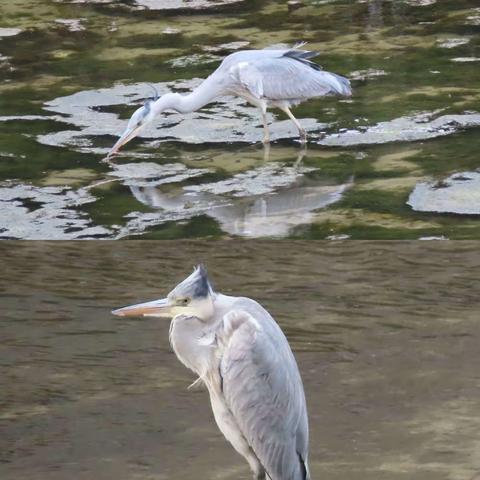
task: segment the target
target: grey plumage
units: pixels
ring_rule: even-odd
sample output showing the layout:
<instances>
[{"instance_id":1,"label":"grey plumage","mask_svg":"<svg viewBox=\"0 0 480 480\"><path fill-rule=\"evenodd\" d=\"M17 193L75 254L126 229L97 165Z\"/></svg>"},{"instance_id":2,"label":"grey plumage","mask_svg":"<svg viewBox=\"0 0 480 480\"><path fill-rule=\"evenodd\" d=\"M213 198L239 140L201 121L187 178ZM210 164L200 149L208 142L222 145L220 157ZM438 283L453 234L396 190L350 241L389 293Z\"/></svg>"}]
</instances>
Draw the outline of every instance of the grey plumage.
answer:
<instances>
[{"instance_id":1,"label":"grey plumage","mask_svg":"<svg viewBox=\"0 0 480 480\"><path fill-rule=\"evenodd\" d=\"M284 50L263 50L241 51L230 55L222 63L214 75L228 71L240 84L240 90L243 86L251 94L260 100L265 99L271 106L276 106L277 102L285 102L290 106L294 105L313 97L329 95L338 95L351 96L350 82L345 78L329 72L324 71L316 64L309 60L318 54L315 52L293 49ZM235 84L232 89L239 88Z\"/></svg>"},{"instance_id":2,"label":"grey plumage","mask_svg":"<svg viewBox=\"0 0 480 480\"><path fill-rule=\"evenodd\" d=\"M258 303L242 297L233 308L243 313L236 316L237 327L230 337L229 348L225 351L220 365L225 397L230 408L249 444L267 473L272 480L304 480L309 479L307 463L308 459L308 426L307 413L301 378L294 358L285 336L271 316Z\"/></svg>"},{"instance_id":3,"label":"grey plumage","mask_svg":"<svg viewBox=\"0 0 480 480\"><path fill-rule=\"evenodd\" d=\"M332 95L350 96L352 92L349 80L339 75L325 71L311 60L318 53L302 49L298 46L288 49L245 50L233 53L227 56L216 70L193 91L186 95L167 93L154 102L149 108L142 107L134 113L135 121L130 123L125 131L110 151L109 155L116 153L120 147L136 136L142 127L163 111L172 110L182 113L194 111L222 96L234 95L243 98L260 109L264 128L264 143L269 142L269 133L266 115L267 108L274 107L283 110L290 118L298 129L302 142L306 142L306 133L289 108L313 97Z\"/></svg>"},{"instance_id":4,"label":"grey plumage","mask_svg":"<svg viewBox=\"0 0 480 480\"><path fill-rule=\"evenodd\" d=\"M115 315L126 316L136 315L173 317L170 329L170 342L179 360L198 375L209 391L213 411L218 427L233 446L248 461L256 480L267 478L274 480L310 480L308 468L308 427L307 410L301 377L294 357L287 340L277 323L261 305L249 298L227 296L213 291L204 268L198 266L191 275L172 290L166 299L131 306L114 311ZM203 297L205 285L208 285L208 295Z\"/></svg>"}]
</instances>

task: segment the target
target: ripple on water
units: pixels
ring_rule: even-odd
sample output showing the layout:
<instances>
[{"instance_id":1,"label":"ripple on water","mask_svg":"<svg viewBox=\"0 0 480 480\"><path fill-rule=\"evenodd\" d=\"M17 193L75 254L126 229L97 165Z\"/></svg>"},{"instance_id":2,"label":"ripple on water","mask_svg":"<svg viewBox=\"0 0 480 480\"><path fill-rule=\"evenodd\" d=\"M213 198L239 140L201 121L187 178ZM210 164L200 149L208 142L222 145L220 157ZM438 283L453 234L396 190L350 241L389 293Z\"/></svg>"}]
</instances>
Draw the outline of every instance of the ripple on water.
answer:
<instances>
[{"instance_id":1,"label":"ripple on water","mask_svg":"<svg viewBox=\"0 0 480 480\"><path fill-rule=\"evenodd\" d=\"M247 237L284 237L296 226L310 222L316 210L336 202L340 199L344 191L351 185L351 181L338 185L315 185L304 175L314 170L306 167L294 167L276 162L249 171L236 174L229 179L198 185L189 185L163 191L161 187L146 184L144 180L129 178L124 179L134 197L144 204L160 211L156 213L132 212L127 216L129 220L116 236L121 237L138 234L154 226L170 221L186 220L198 215L207 215L218 222L223 231L232 235ZM160 178L152 182L167 183L169 178ZM166 172L175 172L171 165L166 167Z\"/></svg>"}]
</instances>

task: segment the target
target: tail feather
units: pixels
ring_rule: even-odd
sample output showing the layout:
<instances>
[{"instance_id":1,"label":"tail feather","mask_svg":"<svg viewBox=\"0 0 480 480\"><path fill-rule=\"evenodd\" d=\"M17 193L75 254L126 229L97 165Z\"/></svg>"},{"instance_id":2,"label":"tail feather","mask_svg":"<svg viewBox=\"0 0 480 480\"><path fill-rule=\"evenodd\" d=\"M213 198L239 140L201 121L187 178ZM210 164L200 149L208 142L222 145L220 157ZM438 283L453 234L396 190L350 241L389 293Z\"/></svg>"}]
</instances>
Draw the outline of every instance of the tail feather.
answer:
<instances>
[{"instance_id":1,"label":"tail feather","mask_svg":"<svg viewBox=\"0 0 480 480\"><path fill-rule=\"evenodd\" d=\"M329 72L322 72L329 75L325 80L327 80L329 84L332 88L332 93L349 97L352 95L352 91L350 81L346 78L337 74Z\"/></svg>"},{"instance_id":2,"label":"tail feather","mask_svg":"<svg viewBox=\"0 0 480 480\"><path fill-rule=\"evenodd\" d=\"M318 52L302 50L292 49L285 52L283 56L294 59L316 70L322 70L322 67L308 59L313 58L319 55Z\"/></svg>"}]
</instances>

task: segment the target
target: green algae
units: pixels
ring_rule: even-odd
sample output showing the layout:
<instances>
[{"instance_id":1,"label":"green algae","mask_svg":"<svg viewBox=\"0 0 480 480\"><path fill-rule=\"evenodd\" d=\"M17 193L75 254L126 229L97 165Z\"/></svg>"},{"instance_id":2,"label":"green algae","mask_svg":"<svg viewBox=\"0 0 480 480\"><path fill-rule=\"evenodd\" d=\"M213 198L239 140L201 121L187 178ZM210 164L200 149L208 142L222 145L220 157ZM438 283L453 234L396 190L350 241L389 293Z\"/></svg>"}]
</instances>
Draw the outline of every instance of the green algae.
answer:
<instances>
[{"instance_id":1,"label":"green algae","mask_svg":"<svg viewBox=\"0 0 480 480\"><path fill-rule=\"evenodd\" d=\"M304 175L310 186L350 185L336 204L323 206L305 225L293 227L286 236L324 238L333 233L359 238L414 238L431 235L453 238L476 238L480 233L476 220L468 217L413 212L405 203L416 184L439 180L457 172L477 170L480 166L478 125L449 124L450 119L480 111L477 62L456 62L451 60L480 57L476 3L471 0L425 4L410 2L380 2L380 9L371 8L364 2L330 2L304 1L302 7L290 12L286 2L246 2L222 11L165 13L113 2L50 2L17 0L0 5L1 28L12 35L0 36L0 57L9 60L0 70L0 180L19 184L60 185L62 181L76 189L100 182L91 192L96 200L78 208L88 214L95 226L123 226L132 221L128 214L171 214L139 202L121 179L101 184L112 168L100 161L127 119L146 92L146 81L186 92L197 78L206 77L227 52L229 43L256 48L304 40L321 53L317 60L325 69L353 77L354 97L345 101L334 98L315 99L296 108L295 114L310 129L310 145L303 153L282 114L274 111L270 118L278 134L268 153L256 141L261 138L261 123L257 110L232 102L213 104L191 119L166 117L170 129L157 128L128 146L117 161L124 162L146 160L161 165L181 163L192 169L209 169L204 176L161 186L164 193L178 192L188 185L215 184L258 169L266 162L300 164L313 170ZM217 221L198 222L190 213L137 232L141 235L191 237L229 235ZM48 105L77 92L106 95L120 90L119 85L131 86L139 98L125 96L118 105L91 101L78 110L52 111ZM431 117L433 124L408 125L414 134L432 128L431 134L405 136L405 124L398 120L420 115ZM368 133L370 144L344 141L356 130ZM386 133L384 146L376 125L384 123ZM271 195L295 188L295 184L272 189ZM66 100L72 108L79 97L72 96ZM445 115L445 126L434 123ZM107 117L115 128L106 128ZM398 129L392 137L387 130Z\"/></svg>"}]
</instances>

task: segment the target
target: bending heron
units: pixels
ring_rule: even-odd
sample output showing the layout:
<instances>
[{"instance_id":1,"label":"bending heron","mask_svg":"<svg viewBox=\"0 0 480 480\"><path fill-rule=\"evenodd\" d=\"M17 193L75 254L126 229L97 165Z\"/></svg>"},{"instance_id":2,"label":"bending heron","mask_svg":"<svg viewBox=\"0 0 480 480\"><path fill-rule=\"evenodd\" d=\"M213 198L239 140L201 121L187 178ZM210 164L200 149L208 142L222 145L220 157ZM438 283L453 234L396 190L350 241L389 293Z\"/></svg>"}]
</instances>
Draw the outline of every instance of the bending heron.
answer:
<instances>
[{"instance_id":1,"label":"bending heron","mask_svg":"<svg viewBox=\"0 0 480 480\"><path fill-rule=\"evenodd\" d=\"M310 480L308 465L308 425L306 404L302 382L296 362L287 340L277 323L261 305L249 298L228 296L214 291L203 266L197 266L191 275L179 284L163 299L121 308L111 313L120 316L145 316L173 318L170 327L170 343L179 360L199 377L197 381L205 384L209 392L213 413L219 429L236 450L248 461L256 480Z\"/></svg>"},{"instance_id":2,"label":"bending heron","mask_svg":"<svg viewBox=\"0 0 480 480\"><path fill-rule=\"evenodd\" d=\"M159 114L167 110L171 110L181 113L196 111L219 97L231 95L241 97L260 109L264 128L263 143L268 143L270 139L266 113L268 107L276 107L285 112L298 129L302 143L306 143L306 133L289 108L311 98L329 95L351 96L352 93L349 80L339 75L322 70L320 66L310 60L319 53L301 49L301 44L290 49L272 49L239 51L227 56L216 70L189 94L168 93L160 97L149 100L133 114L126 129L110 151L108 156L115 154L121 147L136 136L144 126L150 122Z\"/></svg>"}]
</instances>

